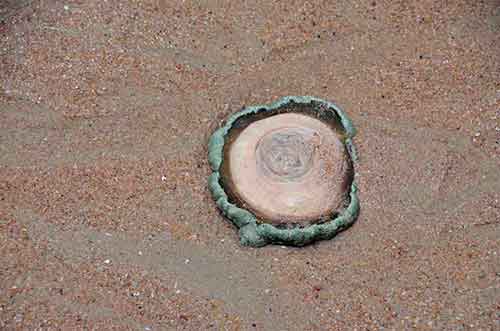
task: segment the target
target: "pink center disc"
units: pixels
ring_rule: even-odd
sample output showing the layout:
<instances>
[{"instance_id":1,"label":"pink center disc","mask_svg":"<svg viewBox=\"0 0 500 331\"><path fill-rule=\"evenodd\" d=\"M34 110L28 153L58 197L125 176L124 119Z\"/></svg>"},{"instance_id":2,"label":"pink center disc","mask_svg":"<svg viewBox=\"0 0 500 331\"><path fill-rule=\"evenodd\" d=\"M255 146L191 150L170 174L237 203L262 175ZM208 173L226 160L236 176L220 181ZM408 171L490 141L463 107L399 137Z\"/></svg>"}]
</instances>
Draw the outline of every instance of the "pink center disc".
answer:
<instances>
[{"instance_id":1,"label":"pink center disc","mask_svg":"<svg viewBox=\"0 0 500 331\"><path fill-rule=\"evenodd\" d=\"M276 223L290 223L315 221L331 214L343 206L346 197L347 183L351 166L345 148L337 131L324 122L311 116L295 113L285 113L272 116L253 122L240 132L230 145L226 153L231 190L238 201L265 221Z\"/></svg>"}]
</instances>

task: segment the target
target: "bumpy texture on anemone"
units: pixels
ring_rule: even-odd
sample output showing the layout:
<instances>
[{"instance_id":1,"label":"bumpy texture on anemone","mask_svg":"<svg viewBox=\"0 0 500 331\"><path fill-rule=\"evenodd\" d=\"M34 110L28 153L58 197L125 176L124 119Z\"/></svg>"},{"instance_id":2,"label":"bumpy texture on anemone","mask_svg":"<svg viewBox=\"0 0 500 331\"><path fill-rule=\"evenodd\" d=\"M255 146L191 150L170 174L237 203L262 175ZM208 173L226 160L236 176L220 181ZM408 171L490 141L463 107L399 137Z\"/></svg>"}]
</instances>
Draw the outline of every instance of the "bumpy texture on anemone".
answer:
<instances>
[{"instance_id":1,"label":"bumpy texture on anemone","mask_svg":"<svg viewBox=\"0 0 500 331\"><path fill-rule=\"evenodd\" d=\"M238 227L242 244L257 247L272 243L299 246L319 240L329 239L352 224L359 214L359 203L354 176L355 150L352 140L355 134L355 129L346 114L334 104L314 97L286 97L268 106L258 106L248 107L229 117L225 124L212 135L209 144L209 160L213 172L209 179L209 186L214 199L224 215Z\"/></svg>"}]
</instances>

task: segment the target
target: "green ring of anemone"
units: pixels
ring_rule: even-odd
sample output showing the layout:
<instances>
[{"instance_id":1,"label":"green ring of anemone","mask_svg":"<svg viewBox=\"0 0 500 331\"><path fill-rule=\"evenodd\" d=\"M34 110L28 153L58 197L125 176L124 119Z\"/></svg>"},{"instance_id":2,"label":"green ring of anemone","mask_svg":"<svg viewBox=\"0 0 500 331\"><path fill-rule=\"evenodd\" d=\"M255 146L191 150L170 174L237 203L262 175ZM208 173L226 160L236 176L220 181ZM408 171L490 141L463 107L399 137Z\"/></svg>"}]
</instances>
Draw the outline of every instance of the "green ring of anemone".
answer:
<instances>
[{"instance_id":1,"label":"green ring of anemone","mask_svg":"<svg viewBox=\"0 0 500 331\"><path fill-rule=\"evenodd\" d=\"M212 135L209 141L208 152L209 161L212 171L208 182L209 188L218 207L227 218L239 229L240 243L245 246L260 247L270 244L277 244L295 246L303 246L319 240L327 240L333 238L336 234L352 225L358 217L360 208L357 186L353 177L350 189L350 201L347 207L332 219L320 224L312 224L302 228L282 229L267 223L261 223L253 213L230 202L222 184L220 171L224 156L224 150L225 138L231 129L236 120L244 116L265 112L269 112L292 103L303 104L319 103L335 113L339 117L346 136L344 143L347 148L348 153L353 163L357 162L356 150L352 140L356 133L355 129L351 121L345 113L333 103L309 96L287 96L269 105L262 105L246 107L228 118L223 126L216 130Z\"/></svg>"}]
</instances>

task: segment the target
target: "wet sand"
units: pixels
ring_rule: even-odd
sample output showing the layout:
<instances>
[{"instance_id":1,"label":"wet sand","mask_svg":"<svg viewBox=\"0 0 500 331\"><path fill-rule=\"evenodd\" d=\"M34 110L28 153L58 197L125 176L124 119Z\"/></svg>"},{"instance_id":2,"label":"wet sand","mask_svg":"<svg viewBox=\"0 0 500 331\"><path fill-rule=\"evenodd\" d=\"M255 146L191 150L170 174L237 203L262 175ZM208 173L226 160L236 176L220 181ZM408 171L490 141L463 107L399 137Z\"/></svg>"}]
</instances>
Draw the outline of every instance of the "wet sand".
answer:
<instances>
[{"instance_id":1,"label":"wet sand","mask_svg":"<svg viewBox=\"0 0 500 331\"><path fill-rule=\"evenodd\" d=\"M391 1L235 2L200 4L165 1L8 1L0 2L0 329L9 330L368 330L495 330L500 328L500 1ZM362 211L355 225L332 240L300 248L272 246L257 249L240 246L235 228L219 214L206 186L210 170L206 159L208 137L226 116L246 105L269 103L285 95L312 95L335 102L349 114L358 130L355 140L361 158L356 168Z\"/></svg>"}]
</instances>

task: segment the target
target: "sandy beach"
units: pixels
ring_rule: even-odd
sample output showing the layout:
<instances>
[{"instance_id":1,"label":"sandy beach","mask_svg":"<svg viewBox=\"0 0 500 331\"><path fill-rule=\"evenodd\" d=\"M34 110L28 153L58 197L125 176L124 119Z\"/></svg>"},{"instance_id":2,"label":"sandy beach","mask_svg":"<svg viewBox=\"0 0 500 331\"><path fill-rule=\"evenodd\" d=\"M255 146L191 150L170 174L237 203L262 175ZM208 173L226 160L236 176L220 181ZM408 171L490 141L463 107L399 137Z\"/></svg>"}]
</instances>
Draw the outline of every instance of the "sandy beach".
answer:
<instances>
[{"instance_id":1,"label":"sandy beach","mask_svg":"<svg viewBox=\"0 0 500 331\"><path fill-rule=\"evenodd\" d=\"M220 1L0 0L0 330L500 330L500 1ZM311 95L336 103L350 116L358 132L354 140L360 158L355 168L362 211L356 223L333 239L300 248L271 245L259 249L240 246L237 229L219 213L206 185L210 170L207 159L208 138L227 116L248 105L268 104L286 95Z\"/></svg>"}]
</instances>

